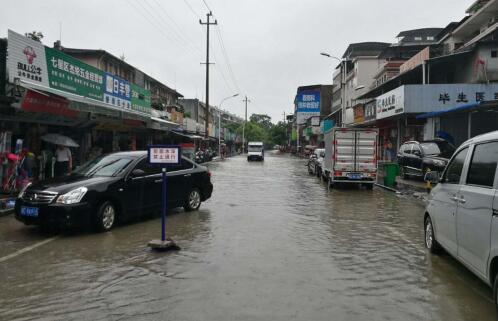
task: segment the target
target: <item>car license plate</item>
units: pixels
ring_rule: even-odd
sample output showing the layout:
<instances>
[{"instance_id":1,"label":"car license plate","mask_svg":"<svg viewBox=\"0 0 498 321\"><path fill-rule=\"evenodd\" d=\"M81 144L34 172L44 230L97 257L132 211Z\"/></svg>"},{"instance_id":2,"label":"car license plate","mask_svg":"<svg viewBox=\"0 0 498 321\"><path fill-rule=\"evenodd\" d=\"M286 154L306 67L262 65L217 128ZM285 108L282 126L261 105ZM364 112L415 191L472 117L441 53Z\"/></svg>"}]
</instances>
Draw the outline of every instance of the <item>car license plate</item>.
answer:
<instances>
[{"instance_id":1,"label":"car license plate","mask_svg":"<svg viewBox=\"0 0 498 321\"><path fill-rule=\"evenodd\" d=\"M362 179L362 175L359 173L350 173L349 175L348 173L348 178L354 180L360 180Z\"/></svg>"},{"instance_id":2,"label":"car license plate","mask_svg":"<svg viewBox=\"0 0 498 321\"><path fill-rule=\"evenodd\" d=\"M31 217L38 217L38 211L39 209L35 207L27 207L21 206L21 214L22 216Z\"/></svg>"}]
</instances>

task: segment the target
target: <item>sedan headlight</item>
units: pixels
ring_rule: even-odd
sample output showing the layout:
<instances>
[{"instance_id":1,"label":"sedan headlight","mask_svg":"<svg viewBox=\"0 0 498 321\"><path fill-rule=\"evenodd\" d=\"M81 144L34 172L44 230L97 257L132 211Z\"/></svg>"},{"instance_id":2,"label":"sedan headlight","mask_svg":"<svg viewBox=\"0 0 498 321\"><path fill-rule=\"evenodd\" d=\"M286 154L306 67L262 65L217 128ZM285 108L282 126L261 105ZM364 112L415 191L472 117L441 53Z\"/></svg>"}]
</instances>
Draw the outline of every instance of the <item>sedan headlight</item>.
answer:
<instances>
[{"instance_id":1,"label":"sedan headlight","mask_svg":"<svg viewBox=\"0 0 498 321\"><path fill-rule=\"evenodd\" d=\"M88 190L86 187L80 187L58 197L56 203L63 204L74 204L79 203Z\"/></svg>"},{"instance_id":2,"label":"sedan headlight","mask_svg":"<svg viewBox=\"0 0 498 321\"><path fill-rule=\"evenodd\" d=\"M23 197L25 192L27 189L32 183L29 183L27 184L23 187L18 195L18 198L22 198Z\"/></svg>"}]
</instances>

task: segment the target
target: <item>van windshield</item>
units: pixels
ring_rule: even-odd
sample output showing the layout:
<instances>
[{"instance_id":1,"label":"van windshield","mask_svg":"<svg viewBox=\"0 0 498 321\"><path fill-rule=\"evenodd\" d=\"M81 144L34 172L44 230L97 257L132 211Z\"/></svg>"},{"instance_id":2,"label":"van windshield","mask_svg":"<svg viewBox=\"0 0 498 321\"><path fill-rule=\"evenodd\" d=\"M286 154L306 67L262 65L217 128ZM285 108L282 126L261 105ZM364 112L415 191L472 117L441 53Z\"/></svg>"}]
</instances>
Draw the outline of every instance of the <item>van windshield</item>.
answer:
<instances>
[{"instance_id":1,"label":"van windshield","mask_svg":"<svg viewBox=\"0 0 498 321\"><path fill-rule=\"evenodd\" d=\"M254 145L249 145L248 147L248 151L251 152L260 152L262 150L262 146Z\"/></svg>"}]
</instances>

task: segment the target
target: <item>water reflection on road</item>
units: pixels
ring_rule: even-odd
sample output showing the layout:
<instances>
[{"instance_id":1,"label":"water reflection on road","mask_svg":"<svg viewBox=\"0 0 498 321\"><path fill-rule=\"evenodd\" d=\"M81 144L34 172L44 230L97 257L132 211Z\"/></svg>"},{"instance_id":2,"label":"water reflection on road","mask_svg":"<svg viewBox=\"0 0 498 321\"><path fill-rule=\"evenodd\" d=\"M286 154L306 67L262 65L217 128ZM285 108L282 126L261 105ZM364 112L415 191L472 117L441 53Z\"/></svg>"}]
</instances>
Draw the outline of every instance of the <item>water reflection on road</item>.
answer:
<instances>
[{"instance_id":1,"label":"water reflection on road","mask_svg":"<svg viewBox=\"0 0 498 321\"><path fill-rule=\"evenodd\" d=\"M51 242L0 264L0 319L13 320L270 320L495 320L490 289L448 255L432 256L424 250L422 224L423 207L415 201L378 189L372 191L351 189L330 191L314 177L308 175L303 161L285 155L269 154L263 163L246 161L242 156L210 164L215 188L212 199L202 205L200 211L189 213L178 211L167 217L168 232L183 249L178 253L157 254L149 251L145 243L159 235L159 219L117 227L112 233L63 235ZM11 233L1 239L10 245L8 238L39 238L33 230L14 223L12 218L1 218L0 233ZM14 244L2 248L2 254L17 250Z\"/></svg>"}]
</instances>

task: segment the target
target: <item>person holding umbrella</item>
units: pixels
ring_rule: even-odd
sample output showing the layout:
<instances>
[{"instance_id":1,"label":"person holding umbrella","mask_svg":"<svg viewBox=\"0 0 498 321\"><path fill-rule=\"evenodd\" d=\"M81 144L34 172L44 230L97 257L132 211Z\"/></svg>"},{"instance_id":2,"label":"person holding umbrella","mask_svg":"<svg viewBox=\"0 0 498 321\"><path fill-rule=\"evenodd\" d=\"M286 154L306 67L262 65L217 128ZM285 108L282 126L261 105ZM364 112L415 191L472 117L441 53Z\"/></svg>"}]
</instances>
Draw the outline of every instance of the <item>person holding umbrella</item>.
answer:
<instances>
[{"instance_id":1,"label":"person holding umbrella","mask_svg":"<svg viewBox=\"0 0 498 321\"><path fill-rule=\"evenodd\" d=\"M68 137L63 135L57 134L46 134L40 138L45 141L56 145L57 147L55 154L56 161L54 171L55 177L63 176L71 172L72 168L72 157L71 152L68 147L80 147L75 141Z\"/></svg>"},{"instance_id":2,"label":"person holding umbrella","mask_svg":"<svg viewBox=\"0 0 498 321\"><path fill-rule=\"evenodd\" d=\"M56 177L60 177L65 175L71 172L72 168L72 155L70 150L68 147L61 145L57 145L57 148L55 152L56 159L55 168L55 175Z\"/></svg>"}]
</instances>

